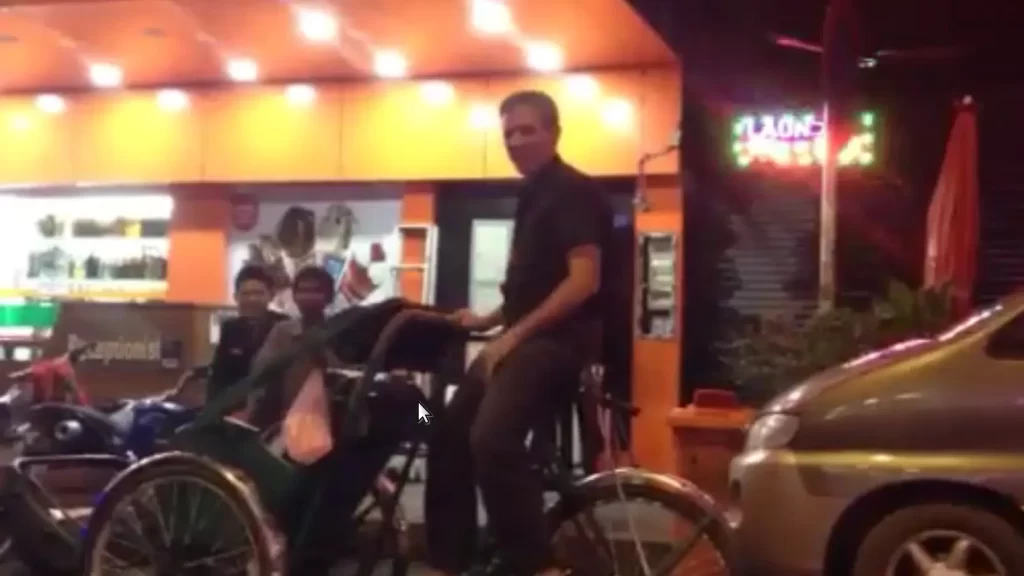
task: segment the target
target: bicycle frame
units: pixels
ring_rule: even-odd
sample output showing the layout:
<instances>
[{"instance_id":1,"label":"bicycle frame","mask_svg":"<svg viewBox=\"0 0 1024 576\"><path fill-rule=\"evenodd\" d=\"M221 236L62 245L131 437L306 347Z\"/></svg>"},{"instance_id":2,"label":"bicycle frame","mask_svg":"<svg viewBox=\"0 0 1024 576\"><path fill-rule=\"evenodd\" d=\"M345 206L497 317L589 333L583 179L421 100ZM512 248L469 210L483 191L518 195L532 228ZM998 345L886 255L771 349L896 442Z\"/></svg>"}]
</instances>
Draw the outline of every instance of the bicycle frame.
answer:
<instances>
[{"instance_id":1,"label":"bicycle frame","mask_svg":"<svg viewBox=\"0 0 1024 576\"><path fill-rule=\"evenodd\" d=\"M691 534L677 545L654 567L649 566L640 547L640 542L632 516L627 510L627 519L631 535L641 559L644 576L668 576L683 559L689 555L711 525L722 520L713 501L694 486L670 477L642 470L636 466L635 457L629 449L627 426L639 413L638 409L599 390L601 375L591 375L597 377L580 385L580 400L594 402L598 409L598 422L605 423L600 430L604 447L616 465L625 455L629 465L579 478L556 452L554 443L550 439L534 438L530 448L541 468L547 490L556 493L563 504L569 504L591 485L614 482L621 501L626 502L623 484L629 482L652 484L667 492L683 492L705 510L703 518L695 526ZM360 566L357 576L370 576L380 558L382 546L387 539L396 536L393 517L402 494L410 480L414 463L426 441L426 430L404 446L405 460L395 478L390 501L380 503L382 520L375 541L373 553L374 563ZM597 541L593 542L595 549L606 554L615 563L614 545L605 536L591 510L586 510L582 517L572 520L580 534L593 534ZM434 386L428 397L435 415L443 412L443 386ZM481 560L489 564L499 560L494 542L489 540L484 547Z\"/></svg>"}]
</instances>

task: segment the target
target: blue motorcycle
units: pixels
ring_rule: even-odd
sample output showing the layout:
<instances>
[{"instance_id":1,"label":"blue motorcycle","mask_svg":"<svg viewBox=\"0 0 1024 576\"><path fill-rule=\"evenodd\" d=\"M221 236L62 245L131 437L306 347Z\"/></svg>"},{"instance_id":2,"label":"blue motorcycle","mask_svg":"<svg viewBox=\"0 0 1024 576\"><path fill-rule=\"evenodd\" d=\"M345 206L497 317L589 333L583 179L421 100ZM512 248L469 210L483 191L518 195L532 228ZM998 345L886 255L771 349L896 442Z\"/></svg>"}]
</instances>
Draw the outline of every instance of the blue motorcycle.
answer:
<instances>
[{"instance_id":1,"label":"blue motorcycle","mask_svg":"<svg viewBox=\"0 0 1024 576\"><path fill-rule=\"evenodd\" d=\"M105 455L123 459L127 464L160 451L160 441L177 428L191 421L202 405L202 390L209 375L209 367L201 366L185 372L171 389L155 395L138 399L124 399L96 406L58 402L45 402L31 406L22 424L15 429L15 436L20 438L20 457L49 456Z\"/></svg>"}]
</instances>

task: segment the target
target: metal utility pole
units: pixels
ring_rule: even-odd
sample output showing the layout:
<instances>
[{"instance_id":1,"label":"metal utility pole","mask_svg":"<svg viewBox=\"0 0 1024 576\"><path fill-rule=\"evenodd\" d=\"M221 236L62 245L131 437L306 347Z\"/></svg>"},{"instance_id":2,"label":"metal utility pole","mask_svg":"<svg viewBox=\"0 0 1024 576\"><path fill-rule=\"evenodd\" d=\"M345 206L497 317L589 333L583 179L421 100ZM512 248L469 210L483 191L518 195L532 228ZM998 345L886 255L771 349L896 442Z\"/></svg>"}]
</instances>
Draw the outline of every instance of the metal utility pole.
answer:
<instances>
[{"instance_id":1,"label":"metal utility pole","mask_svg":"<svg viewBox=\"0 0 1024 576\"><path fill-rule=\"evenodd\" d=\"M835 114L830 112L830 107L827 101L823 108L823 126L824 153L821 162L820 202L819 271L818 307L822 313L831 310L834 306L836 294L835 262L836 242L837 152L835 142L837 119Z\"/></svg>"},{"instance_id":2,"label":"metal utility pole","mask_svg":"<svg viewBox=\"0 0 1024 576\"><path fill-rule=\"evenodd\" d=\"M823 26L822 60L824 145L821 169L819 261L819 285L818 304L821 311L831 310L835 304L836 292L835 254L836 246L837 167L839 148L843 145L842 138L846 136L850 101L856 90L856 78L859 56L859 34L857 28L857 17L854 7L855 0L830 0L826 10Z\"/></svg>"}]
</instances>

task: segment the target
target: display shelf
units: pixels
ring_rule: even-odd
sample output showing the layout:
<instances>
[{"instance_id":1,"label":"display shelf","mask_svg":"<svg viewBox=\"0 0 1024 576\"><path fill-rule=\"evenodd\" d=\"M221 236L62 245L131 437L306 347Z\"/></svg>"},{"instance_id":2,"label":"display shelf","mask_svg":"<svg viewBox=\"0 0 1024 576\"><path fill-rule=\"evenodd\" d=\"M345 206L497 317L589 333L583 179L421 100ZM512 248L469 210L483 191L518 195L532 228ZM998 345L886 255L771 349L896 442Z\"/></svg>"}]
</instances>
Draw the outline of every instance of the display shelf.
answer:
<instances>
[{"instance_id":1,"label":"display shelf","mask_svg":"<svg viewBox=\"0 0 1024 576\"><path fill-rule=\"evenodd\" d=\"M160 253L166 253L169 248L169 237L127 237L123 236L89 237L68 237L46 238L40 236L32 239L31 250L44 250L52 248L58 248L68 251L82 252L93 251L121 250L128 249L135 252L140 252L150 251Z\"/></svg>"},{"instance_id":2,"label":"display shelf","mask_svg":"<svg viewBox=\"0 0 1024 576\"><path fill-rule=\"evenodd\" d=\"M0 258L0 297L37 297L116 300L141 300L163 299L167 289L167 262L170 249L169 230L174 200L168 195L132 195L119 196L7 197L0 217L12 248Z\"/></svg>"},{"instance_id":3,"label":"display shelf","mask_svg":"<svg viewBox=\"0 0 1024 576\"><path fill-rule=\"evenodd\" d=\"M109 301L143 301L162 300L166 297L167 281L129 280L79 280L59 282L45 279L36 279L24 282L17 288L0 289L0 298L37 298Z\"/></svg>"},{"instance_id":4,"label":"display shelf","mask_svg":"<svg viewBox=\"0 0 1024 576\"><path fill-rule=\"evenodd\" d=\"M25 280L20 288L37 292L45 292L65 288L75 291L143 292L149 292L166 290L167 280L123 279L71 279L49 278L33 278Z\"/></svg>"}]
</instances>

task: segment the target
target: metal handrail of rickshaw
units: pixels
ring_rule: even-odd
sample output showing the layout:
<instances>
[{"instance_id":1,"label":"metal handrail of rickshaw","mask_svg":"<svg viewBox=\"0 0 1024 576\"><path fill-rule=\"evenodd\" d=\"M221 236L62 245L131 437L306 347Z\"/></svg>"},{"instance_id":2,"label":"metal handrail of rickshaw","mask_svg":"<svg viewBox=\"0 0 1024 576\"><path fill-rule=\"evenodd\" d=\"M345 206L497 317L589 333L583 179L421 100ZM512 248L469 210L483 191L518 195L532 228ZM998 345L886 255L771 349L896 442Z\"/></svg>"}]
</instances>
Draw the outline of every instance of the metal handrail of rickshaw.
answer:
<instances>
[{"instance_id":1,"label":"metal handrail of rickshaw","mask_svg":"<svg viewBox=\"0 0 1024 576\"><path fill-rule=\"evenodd\" d=\"M404 329L413 324L430 325L446 328L464 333L468 339L469 332L452 321L448 315L423 307L408 308L397 313L383 328L369 355L361 377L353 387L348 397L346 416L343 422L343 433L345 437L364 434L368 424L368 413L363 408L370 387L378 375L385 371L388 354Z\"/></svg>"},{"instance_id":2,"label":"metal handrail of rickshaw","mask_svg":"<svg viewBox=\"0 0 1024 576\"><path fill-rule=\"evenodd\" d=\"M327 320L323 326L316 327L306 332L295 342L274 357L259 370L253 372L230 386L205 406L195 419L193 426L198 427L209 424L234 410L238 403L246 401L250 393L262 386L268 384L272 376L279 373L305 354L318 350L329 343L334 337L355 325L357 320L354 316L338 315Z\"/></svg>"}]
</instances>

